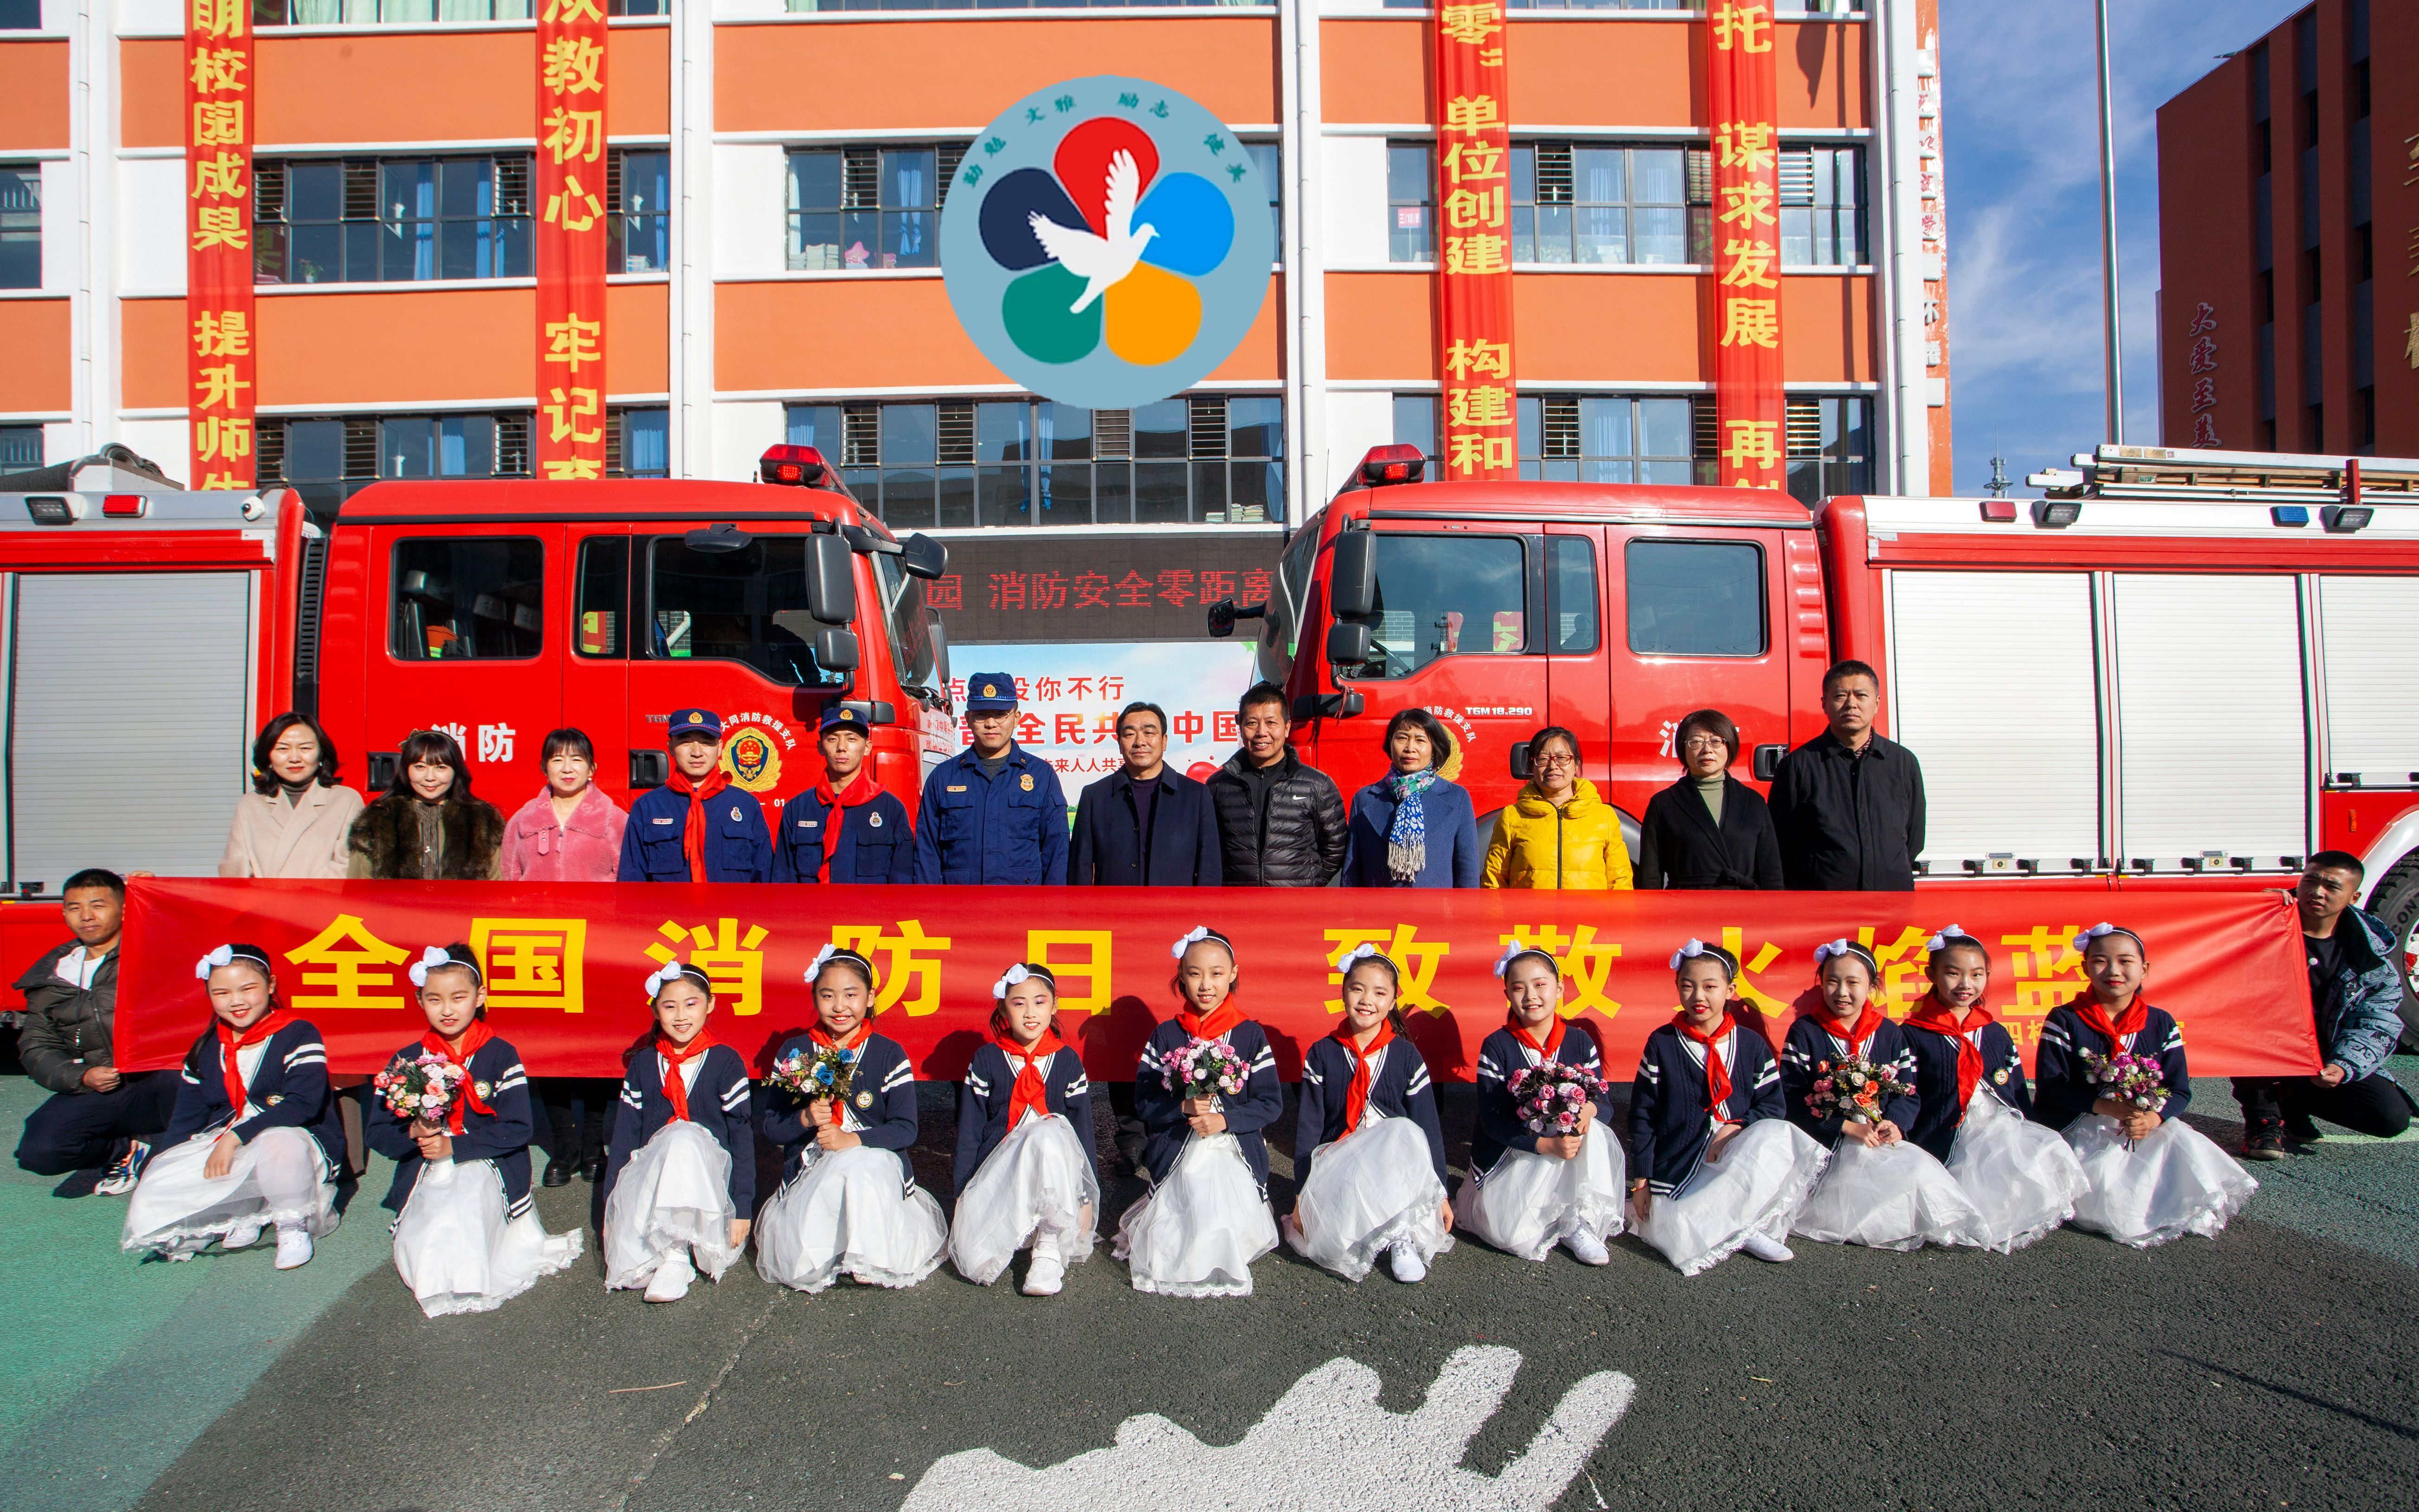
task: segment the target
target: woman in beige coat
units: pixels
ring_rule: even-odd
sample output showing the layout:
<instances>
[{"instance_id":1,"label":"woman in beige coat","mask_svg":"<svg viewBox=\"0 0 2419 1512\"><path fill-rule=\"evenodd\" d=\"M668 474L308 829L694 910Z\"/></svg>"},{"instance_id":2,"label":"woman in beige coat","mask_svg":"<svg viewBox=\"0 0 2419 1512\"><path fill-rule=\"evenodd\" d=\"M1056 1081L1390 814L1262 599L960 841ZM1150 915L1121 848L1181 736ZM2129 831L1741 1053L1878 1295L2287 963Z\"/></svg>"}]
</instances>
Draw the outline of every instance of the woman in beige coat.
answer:
<instances>
[{"instance_id":1,"label":"woman in beige coat","mask_svg":"<svg viewBox=\"0 0 2419 1512\"><path fill-rule=\"evenodd\" d=\"M239 800L218 874L224 877L344 878L347 871L347 836L364 803L357 792L337 782L338 756L331 743L311 717L289 711L270 721L254 743L252 761L254 791Z\"/></svg>"}]
</instances>

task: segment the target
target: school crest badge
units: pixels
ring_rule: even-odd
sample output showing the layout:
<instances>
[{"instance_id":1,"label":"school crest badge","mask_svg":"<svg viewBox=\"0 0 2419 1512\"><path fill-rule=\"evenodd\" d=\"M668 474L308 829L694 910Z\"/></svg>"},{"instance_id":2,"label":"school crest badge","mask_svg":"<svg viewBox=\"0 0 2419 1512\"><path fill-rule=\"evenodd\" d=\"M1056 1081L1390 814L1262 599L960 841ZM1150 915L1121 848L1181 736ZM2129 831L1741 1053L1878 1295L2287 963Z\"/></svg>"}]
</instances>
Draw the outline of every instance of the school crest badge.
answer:
<instances>
[{"instance_id":1,"label":"school crest badge","mask_svg":"<svg viewBox=\"0 0 2419 1512\"><path fill-rule=\"evenodd\" d=\"M855 1104L860 1110L871 1109L874 1099L872 1092L869 1090L860 1090L855 1096Z\"/></svg>"}]
</instances>

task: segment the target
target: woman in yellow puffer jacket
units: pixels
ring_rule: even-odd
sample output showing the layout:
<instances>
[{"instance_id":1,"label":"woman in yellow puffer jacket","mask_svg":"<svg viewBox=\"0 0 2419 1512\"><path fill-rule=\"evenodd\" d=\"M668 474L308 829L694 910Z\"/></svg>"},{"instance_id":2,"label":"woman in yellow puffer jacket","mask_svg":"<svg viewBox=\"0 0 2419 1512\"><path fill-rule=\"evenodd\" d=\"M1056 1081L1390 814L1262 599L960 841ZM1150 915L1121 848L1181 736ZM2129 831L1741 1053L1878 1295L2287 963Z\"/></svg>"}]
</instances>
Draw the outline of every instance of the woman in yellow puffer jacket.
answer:
<instances>
[{"instance_id":1,"label":"woman in yellow puffer jacket","mask_svg":"<svg viewBox=\"0 0 2419 1512\"><path fill-rule=\"evenodd\" d=\"M1501 888L1626 890L1633 887L1631 861L1625 843L1617 810L1601 800L1594 784L1579 778L1579 740L1571 731L1550 726L1533 736L1529 745L1533 776L1514 803L1500 812L1484 862L1482 887Z\"/></svg>"}]
</instances>

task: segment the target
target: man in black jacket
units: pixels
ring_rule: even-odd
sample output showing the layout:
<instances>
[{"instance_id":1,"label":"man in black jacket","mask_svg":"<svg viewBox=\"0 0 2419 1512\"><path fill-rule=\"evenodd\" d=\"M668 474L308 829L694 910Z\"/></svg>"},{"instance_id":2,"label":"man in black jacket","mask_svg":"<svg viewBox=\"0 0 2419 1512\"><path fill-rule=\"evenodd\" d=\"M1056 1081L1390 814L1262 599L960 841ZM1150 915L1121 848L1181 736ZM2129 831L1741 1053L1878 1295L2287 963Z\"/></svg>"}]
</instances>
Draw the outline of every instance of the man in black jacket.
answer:
<instances>
[{"instance_id":1,"label":"man in black jacket","mask_svg":"<svg viewBox=\"0 0 2419 1512\"><path fill-rule=\"evenodd\" d=\"M53 1195L65 1197L130 1192L148 1152L147 1141L165 1130L174 1112L178 1075L175 1071L121 1073L115 1065L112 1039L125 882L115 873L89 868L71 876L63 889L63 915L74 939L43 954L15 984L25 999L19 1051L28 1075L55 1094L27 1117L15 1156L22 1169L42 1176L64 1175Z\"/></svg>"},{"instance_id":2,"label":"man in black jacket","mask_svg":"<svg viewBox=\"0 0 2419 1512\"><path fill-rule=\"evenodd\" d=\"M1119 713L1117 733L1125 764L1114 775L1087 786L1080 795L1070 849L1069 884L1078 886L1217 887L1222 881L1220 839L1211 805L1203 784L1166 767L1167 719L1157 704L1136 702Z\"/></svg>"},{"instance_id":3,"label":"man in black jacket","mask_svg":"<svg viewBox=\"0 0 2419 1512\"><path fill-rule=\"evenodd\" d=\"M1342 872L1348 843L1348 815L1338 788L1324 773L1303 765L1288 748L1289 721L1283 691L1264 681L1246 691L1239 704L1239 727L1242 747L1208 782L1222 842L1224 885L1250 887L1324 887Z\"/></svg>"},{"instance_id":4,"label":"man in black jacket","mask_svg":"<svg viewBox=\"0 0 2419 1512\"><path fill-rule=\"evenodd\" d=\"M1822 700L1830 729L1784 756L1775 775L1769 800L1788 888L1803 890L1913 890L1916 858L1925 844L1925 797L1920 765L1909 750L1872 732L1879 702L1879 679L1872 666L1850 659L1833 666L1825 675Z\"/></svg>"}]
</instances>

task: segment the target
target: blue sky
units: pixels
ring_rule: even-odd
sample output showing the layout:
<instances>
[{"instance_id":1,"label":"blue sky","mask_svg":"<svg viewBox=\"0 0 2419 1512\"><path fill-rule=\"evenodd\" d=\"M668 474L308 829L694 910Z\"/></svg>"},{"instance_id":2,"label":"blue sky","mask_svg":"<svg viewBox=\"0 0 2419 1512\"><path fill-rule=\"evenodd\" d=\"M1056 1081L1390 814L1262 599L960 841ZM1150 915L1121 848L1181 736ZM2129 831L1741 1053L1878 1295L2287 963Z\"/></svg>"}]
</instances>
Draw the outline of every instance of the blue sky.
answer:
<instances>
[{"instance_id":1,"label":"blue sky","mask_svg":"<svg viewBox=\"0 0 2419 1512\"><path fill-rule=\"evenodd\" d=\"M1995 442L2019 487L2024 475L2096 444L2103 428L2096 84L2092 0L1941 0L1941 41L1949 247L1950 359L1954 382L1955 494L1982 493ZM2158 441L2156 301L2159 281L2155 110L2217 65L2217 54L2242 49L2303 8L2306 0L2111 0L2119 174L2121 285L2129 443Z\"/></svg>"}]
</instances>

